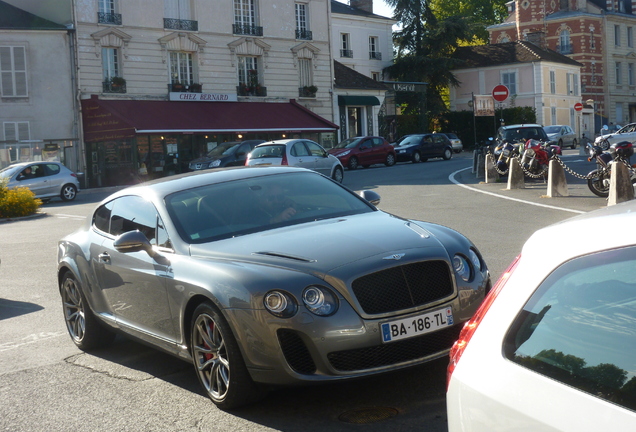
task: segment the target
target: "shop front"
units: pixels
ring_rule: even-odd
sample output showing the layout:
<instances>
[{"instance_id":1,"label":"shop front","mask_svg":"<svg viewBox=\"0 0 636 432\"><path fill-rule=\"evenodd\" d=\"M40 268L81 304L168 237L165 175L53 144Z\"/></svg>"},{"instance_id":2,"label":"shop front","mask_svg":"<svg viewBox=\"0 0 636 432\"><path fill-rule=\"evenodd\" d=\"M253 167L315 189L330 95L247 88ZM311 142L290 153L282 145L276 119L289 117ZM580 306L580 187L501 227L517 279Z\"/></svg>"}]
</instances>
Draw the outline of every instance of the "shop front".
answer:
<instances>
[{"instance_id":1,"label":"shop front","mask_svg":"<svg viewBox=\"0 0 636 432\"><path fill-rule=\"evenodd\" d=\"M206 154L220 143L253 139L271 140L289 138L308 138L329 147L333 147L338 126L313 113L292 100L288 102L218 102L126 100L103 100L93 96L82 101L82 113L87 160L86 179L87 187L101 187L134 184L147 180L187 172L190 161Z\"/></svg>"}]
</instances>

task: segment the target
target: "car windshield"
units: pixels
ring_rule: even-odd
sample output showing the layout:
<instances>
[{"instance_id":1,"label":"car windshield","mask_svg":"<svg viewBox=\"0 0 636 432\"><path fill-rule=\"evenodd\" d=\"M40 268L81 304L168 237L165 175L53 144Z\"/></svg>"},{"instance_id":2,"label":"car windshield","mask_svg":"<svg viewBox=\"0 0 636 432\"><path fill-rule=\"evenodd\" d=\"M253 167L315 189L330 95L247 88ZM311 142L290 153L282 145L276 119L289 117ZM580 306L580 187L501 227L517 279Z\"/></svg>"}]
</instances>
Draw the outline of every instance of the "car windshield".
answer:
<instances>
[{"instance_id":1,"label":"car windshield","mask_svg":"<svg viewBox=\"0 0 636 432\"><path fill-rule=\"evenodd\" d=\"M309 172L292 173L262 176L209 185L173 193L165 198L166 208L180 235L185 242L198 244L263 231L279 227L293 225L323 219L334 218L376 211L373 207L354 193L321 175Z\"/></svg>"},{"instance_id":2,"label":"car windshield","mask_svg":"<svg viewBox=\"0 0 636 432\"><path fill-rule=\"evenodd\" d=\"M422 137L418 135L414 135L410 136L403 137L397 142L396 146L405 146L419 143Z\"/></svg>"},{"instance_id":3,"label":"car windshield","mask_svg":"<svg viewBox=\"0 0 636 432\"><path fill-rule=\"evenodd\" d=\"M561 126L546 126L545 125L544 130L547 134L551 134L560 132Z\"/></svg>"},{"instance_id":4,"label":"car windshield","mask_svg":"<svg viewBox=\"0 0 636 432\"><path fill-rule=\"evenodd\" d=\"M276 145L270 145L258 146L253 149L250 157L251 159L264 158L282 158L285 153L286 145L282 144L278 144Z\"/></svg>"},{"instance_id":5,"label":"car windshield","mask_svg":"<svg viewBox=\"0 0 636 432\"><path fill-rule=\"evenodd\" d=\"M514 128L503 130L501 133L503 140L508 141L525 141L529 139L542 140L547 140L547 136L545 132L542 127L520 127L518 128Z\"/></svg>"},{"instance_id":6,"label":"car windshield","mask_svg":"<svg viewBox=\"0 0 636 432\"><path fill-rule=\"evenodd\" d=\"M207 157L217 157L230 155L234 153L240 144L241 143L235 142L229 142L220 144L209 152L208 151Z\"/></svg>"},{"instance_id":7,"label":"car windshield","mask_svg":"<svg viewBox=\"0 0 636 432\"><path fill-rule=\"evenodd\" d=\"M0 172L0 177L11 177L15 173L21 169L25 167L21 166L18 166L12 165L14 166L10 166L3 168Z\"/></svg>"},{"instance_id":8,"label":"car windshield","mask_svg":"<svg viewBox=\"0 0 636 432\"><path fill-rule=\"evenodd\" d=\"M361 140L363 138L359 137L355 137L353 138L349 138L341 142L334 147L335 148L341 149L346 148L355 148Z\"/></svg>"}]
</instances>

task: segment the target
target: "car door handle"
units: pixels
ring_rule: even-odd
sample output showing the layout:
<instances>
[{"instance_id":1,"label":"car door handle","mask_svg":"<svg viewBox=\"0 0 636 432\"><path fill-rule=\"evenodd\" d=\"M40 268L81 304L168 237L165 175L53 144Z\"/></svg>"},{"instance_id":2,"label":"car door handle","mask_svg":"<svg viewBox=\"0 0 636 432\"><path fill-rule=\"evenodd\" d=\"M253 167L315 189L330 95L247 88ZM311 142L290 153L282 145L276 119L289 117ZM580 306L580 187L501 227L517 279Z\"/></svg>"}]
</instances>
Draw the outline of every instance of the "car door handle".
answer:
<instances>
[{"instance_id":1,"label":"car door handle","mask_svg":"<svg viewBox=\"0 0 636 432\"><path fill-rule=\"evenodd\" d=\"M98 257L99 261L108 264L110 264L110 255L106 252L99 254Z\"/></svg>"}]
</instances>

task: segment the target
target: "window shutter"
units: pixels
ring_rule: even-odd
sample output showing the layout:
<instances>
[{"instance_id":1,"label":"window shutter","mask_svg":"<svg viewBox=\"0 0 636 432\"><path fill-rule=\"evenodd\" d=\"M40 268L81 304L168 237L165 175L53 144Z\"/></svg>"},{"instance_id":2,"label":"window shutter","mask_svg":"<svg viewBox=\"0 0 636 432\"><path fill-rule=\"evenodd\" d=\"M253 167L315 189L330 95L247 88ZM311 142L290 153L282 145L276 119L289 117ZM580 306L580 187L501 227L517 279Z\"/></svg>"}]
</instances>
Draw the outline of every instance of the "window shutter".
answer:
<instances>
[{"instance_id":1,"label":"window shutter","mask_svg":"<svg viewBox=\"0 0 636 432\"><path fill-rule=\"evenodd\" d=\"M8 141L13 141L17 140L17 137L16 124L12 122L6 122L8 123L4 123L4 132L5 140Z\"/></svg>"}]
</instances>

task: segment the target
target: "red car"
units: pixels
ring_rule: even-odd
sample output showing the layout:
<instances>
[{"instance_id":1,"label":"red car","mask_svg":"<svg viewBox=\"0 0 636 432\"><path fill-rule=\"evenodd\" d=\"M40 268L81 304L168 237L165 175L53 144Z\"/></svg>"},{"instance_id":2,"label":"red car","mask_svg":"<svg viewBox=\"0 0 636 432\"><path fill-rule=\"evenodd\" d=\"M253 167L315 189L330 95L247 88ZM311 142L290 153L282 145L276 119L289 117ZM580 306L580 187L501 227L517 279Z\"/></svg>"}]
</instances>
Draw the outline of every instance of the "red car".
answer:
<instances>
[{"instance_id":1,"label":"red car","mask_svg":"<svg viewBox=\"0 0 636 432\"><path fill-rule=\"evenodd\" d=\"M388 141L381 137L375 136L365 136L361 137L354 137L346 139L333 148L328 150L328 153L337 157L343 165L349 169L354 170L360 166L367 167L374 164L384 164L388 166L394 165L396 161L396 154L394 148Z\"/></svg>"}]
</instances>

